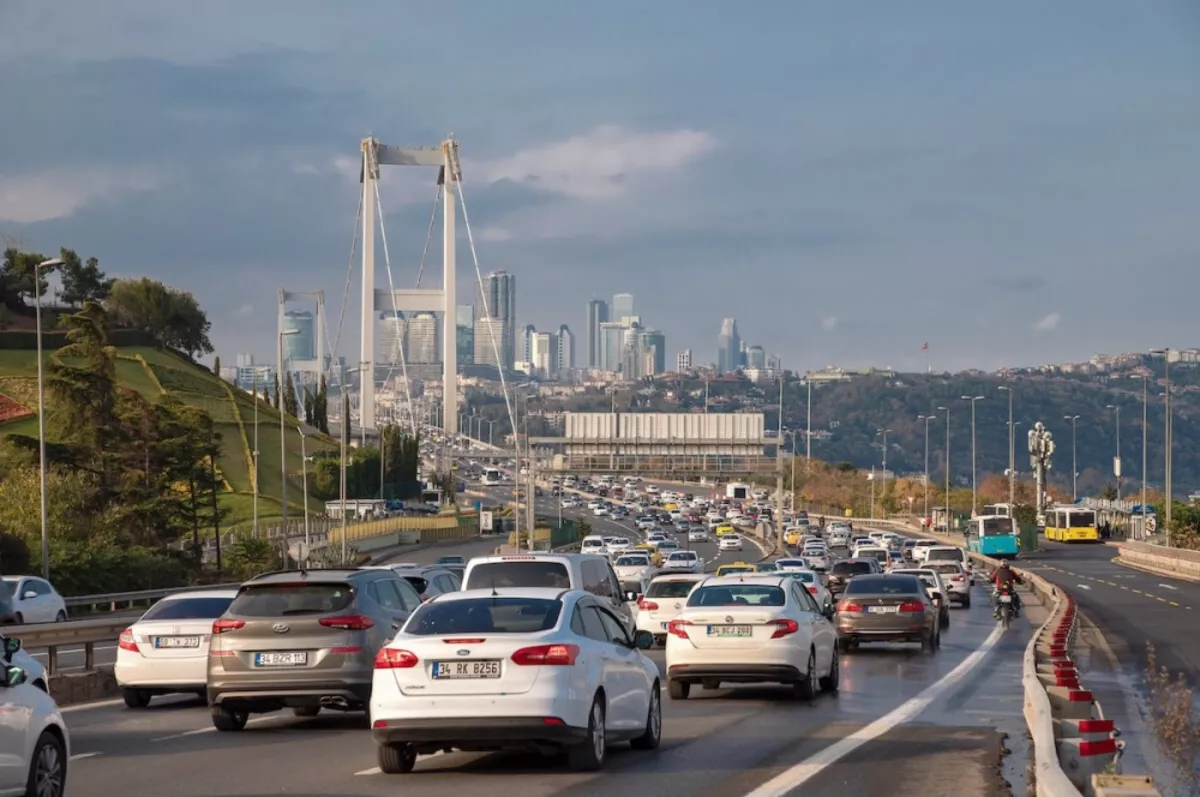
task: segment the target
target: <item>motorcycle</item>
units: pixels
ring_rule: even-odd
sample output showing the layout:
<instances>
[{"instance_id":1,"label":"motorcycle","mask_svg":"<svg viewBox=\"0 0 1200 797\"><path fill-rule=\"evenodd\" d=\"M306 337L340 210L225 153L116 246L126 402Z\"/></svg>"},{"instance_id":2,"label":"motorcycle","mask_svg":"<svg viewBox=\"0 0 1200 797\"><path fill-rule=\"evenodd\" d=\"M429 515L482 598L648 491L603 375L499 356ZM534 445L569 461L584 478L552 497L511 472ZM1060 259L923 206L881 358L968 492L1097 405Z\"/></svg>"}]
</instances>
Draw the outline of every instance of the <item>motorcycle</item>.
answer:
<instances>
[{"instance_id":1,"label":"motorcycle","mask_svg":"<svg viewBox=\"0 0 1200 797\"><path fill-rule=\"evenodd\" d=\"M995 608L994 615L996 620L1001 622L1006 630L1010 625L1012 620L1017 617L1017 606L1012 586L1000 586L995 589Z\"/></svg>"}]
</instances>

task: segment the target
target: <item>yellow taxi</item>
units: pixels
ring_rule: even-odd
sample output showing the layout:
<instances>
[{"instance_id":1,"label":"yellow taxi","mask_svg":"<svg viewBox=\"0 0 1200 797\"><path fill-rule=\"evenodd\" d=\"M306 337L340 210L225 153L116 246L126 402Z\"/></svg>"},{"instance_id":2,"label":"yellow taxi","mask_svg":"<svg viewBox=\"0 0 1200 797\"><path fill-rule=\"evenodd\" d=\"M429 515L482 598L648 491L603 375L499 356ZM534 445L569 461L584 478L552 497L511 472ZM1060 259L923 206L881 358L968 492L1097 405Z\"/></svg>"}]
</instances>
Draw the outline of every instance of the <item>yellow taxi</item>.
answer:
<instances>
[{"instance_id":1,"label":"yellow taxi","mask_svg":"<svg viewBox=\"0 0 1200 797\"><path fill-rule=\"evenodd\" d=\"M804 531L805 530L799 527L794 527L785 531L785 541L786 545L794 547L798 545Z\"/></svg>"},{"instance_id":2,"label":"yellow taxi","mask_svg":"<svg viewBox=\"0 0 1200 797\"><path fill-rule=\"evenodd\" d=\"M716 527L714 532L715 536L720 537L724 536L728 534L736 533L735 527L731 524L721 524Z\"/></svg>"},{"instance_id":3,"label":"yellow taxi","mask_svg":"<svg viewBox=\"0 0 1200 797\"><path fill-rule=\"evenodd\" d=\"M644 542L634 546L636 550L649 552L653 567L659 567L662 565L663 558L657 547L654 543Z\"/></svg>"},{"instance_id":4,"label":"yellow taxi","mask_svg":"<svg viewBox=\"0 0 1200 797\"><path fill-rule=\"evenodd\" d=\"M751 564L743 562L737 562L719 566L716 571L716 577L724 576L739 573L753 573L757 572L755 566Z\"/></svg>"}]
</instances>

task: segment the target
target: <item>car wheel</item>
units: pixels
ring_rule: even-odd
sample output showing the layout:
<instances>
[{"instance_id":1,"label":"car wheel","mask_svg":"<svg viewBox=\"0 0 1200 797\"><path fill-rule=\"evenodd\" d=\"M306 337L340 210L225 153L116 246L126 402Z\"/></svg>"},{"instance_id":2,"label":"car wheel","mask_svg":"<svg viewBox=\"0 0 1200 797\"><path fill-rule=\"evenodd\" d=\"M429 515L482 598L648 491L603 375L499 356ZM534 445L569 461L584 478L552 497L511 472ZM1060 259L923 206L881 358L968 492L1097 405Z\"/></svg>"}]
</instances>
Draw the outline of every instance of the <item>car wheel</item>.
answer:
<instances>
[{"instance_id":1,"label":"car wheel","mask_svg":"<svg viewBox=\"0 0 1200 797\"><path fill-rule=\"evenodd\" d=\"M14 616L14 624L19 625L23 625L25 622L22 614L18 612Z\"/></svg>"},{"instance_id":2,"label":"car wheel","mask_svg":"<svg viewBox=\"0 0 1200 797\"><path fill-rule=\"evenodd\" d=\"M923 652L932 654L936 650L936 646L934 632L925 632L921 638L921 648Z\"/></svg>"},{"instance_id":3,"label":"car wheel","mask_svg":"<svg viewBox=\"0 0 1200 797\"><path fill-rule=\"evenodd\" d=\"M122 693L124 702L127 707L136 709L145 708L150 703L151 697L150 693L146 690L138 689L124 689Z\"/></svg>"},{"instance_id":4,"label":"car wheel","mask_svg":"<svg viewBox=\"0 0 1200 797\"><path fill-rule=\"evenodd\" d=\"M64 610L60 610L57 614L55 618L55 622L65 622L67 619L67 615Z\"/></svg>"},{"instance_id":5,"label":"car wheel","mask_svg":"<svg viewBox=\"0 0 1200 797\"><path fill-rule=\"evenodd\" d=\"M941 629L948 629L950 625L950 619L948 611L943 612L939 613L939 625Z\"/></svg>"},{"instance_id":6,"label":"car wheel","mask_svg":"<svg viewBox=\"0 0 1200 797\"><path fill-rule=\"evenodd\" d=\"M843 637L838 639L837 646L841 653L848 653L852 650L853 644L853 640Z\"/></svg>"},{"instance_id":7,"label":"car wheel","mask_svg":"<svg viewBox=\"0 0 1200 797\"><path fill-rule=\"evenodd\" d=\"M820 686L823 691L832 692L837 692L840 684L840 655L837 647L835 646L832 652L832 660L829 674L820 680Z\"/></svg>"},{"instance_id":8,"label":"car wheel","mask_svg":"<svg viewBox=\"0 0 1200 797\"><path fill-rule=\"evenodd\" d=\"M966 595L963 600L962 603L963 608L969 609L971 605L971 600L969 595Z\"/></svg>"},{"instance_id":9,"label":"car wheel","mask_svg":"<svg viewBox=\"0 0 1200 797\"><path fill-rule=\"evenodd\" d=\"M668 679L668 692L671 699L676 700L684 700L688 698L690 691L691 683L681 681L674 679Z\"/></svg>"},{"instance_id":10,"label":"car wheel","mask_svg":"<svg viewBox=\"0 0 1200 797\"><path fill-rule=\"evenodd\" d=\"M801 680L793 683L793 698L800 700L814 700L819 690L819 678L816 669L815 652L810 649L806 671Z\"/></svg>"},{"instance_id":11,"label":"car wheel","mask_svg":"<svg viewBox=\"0 0 1200 797\"><path fill-rule=\"evenodd\" d=\"M667 637L664 633L664 635L655 635L654 640L655 644L660 647L665 647L667 641Z\"/></svg>"},{"instance_id":12,"label":"car wheel","mask_svg":"<svg viewBox=\"0 0 1200 797\"><path fill-rule=\"evenodd\" d=\"M573 745L567 749L568 766L575 771L596 771L602 767L606 756L606 735L605 710L602 697L598 694L594 700L589 715L587 740L580 744Z\"/></svg>"},{"instance_id":13,"label":"car wheel","mask_svg":"<svg viewBox=\"0 0 1200 797\"><path fill-rule=\"evenodd\" d=\"M661 741L662 719L662 707L659 683L655 683L652 689L645 731L642 735L631 740L631 748L639 750L652 750L658 748Z\"/></svg>"},{"instance_id":14,"label":"car wheel","mask_svg":"<svg viewBox=\"0 0 1200 797\"><path fill-rule=\"evenodd\" d=\"M299 706L293 708L293 713L295 717L307 718L316 717L320 712L320 706Z\"/></svg>"},{"instance_id":15,"label":"car wheel","mask_svg":"<svg viewBox=\"0 0 1200 797\"><path fill-rule=\"evenodd\" d=\"M61 797L65 790L67 764L65 746L59 738L50 732L44 732L38 739L33 752L26 788L26 795Z\"/></svg>"},{"instance_id":16,"label":"car wheel","mask_svg":"<svg viewBox=\"0 0 1200 797\"><path fill-rule=\"evenodd\" d=\"M381 771L386 774L407 774L412 772L416 762L417 754L414 746L410 744L382 744L377 746L377 762Z\"/></svg>"},{"instance_id":17,"label":"car wheel","mask_svg":"<svg viewBox=\"0 0 1200 797\"><path fill-rule=\"evenodd\" d=\"M215 730L225 732L240 731L244 729L248 721L248 712L234 709L221 705L214 705L211 710L212 722Z\"/></svg>"}]
</instances>

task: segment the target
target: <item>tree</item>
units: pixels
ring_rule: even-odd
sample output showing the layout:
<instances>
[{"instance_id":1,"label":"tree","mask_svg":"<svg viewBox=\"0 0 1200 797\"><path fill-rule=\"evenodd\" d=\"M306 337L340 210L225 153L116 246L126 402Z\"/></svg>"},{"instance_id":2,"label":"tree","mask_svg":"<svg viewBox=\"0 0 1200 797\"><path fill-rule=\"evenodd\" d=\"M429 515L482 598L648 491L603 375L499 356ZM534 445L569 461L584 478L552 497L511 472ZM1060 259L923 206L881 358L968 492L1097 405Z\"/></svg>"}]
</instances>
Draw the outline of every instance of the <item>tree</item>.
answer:
<instances>
[{"instance_id":1,"label":"tree","mask_svg":"<svg viewBox=\"0 0 1200 797\"><path fill-rule=\"evenodd\" d=\"M296 419L299 415L299 410L294 381L291 371L288 371L285 376L285 393L283 399L284 413Z\"/></svg>"},{"instance_id":2,"label":"tree","mask_svg":"<svg viewBox=\"0 0 1200 797\"><path fill-rule=\"evenodd\" d=\"M275 382L274 400L273 405L277 411L282 411L281 404L282 393L280 385L279 375L276 373L274 382Z\"/></svg>"},{"instance_id":3,"label":"tree","mask_svg":"<svg viewBox=\"0 0 1200 797\"><path fill-rule=\"evenodd\" d=\"M61 295L61 300L71 307L78 307L89 301L99 302L105 300L116 280L108 277L99 267L98 258L90 257L85 263L73 249L61 248L60 254L63 264L60 268L63 289Z\"/></svg>"},{"instance_id":4,"label":"tree","mask_svg":"<svg viewBox=\"0 0 1200 797\"><path fill-rule=\"evenodd\" d=\"M14 246L10 246L3 252L3 260L0 264L0 304L17 311L26 307L25 296L33 296L35 290L34 281L36 266L47 259L43 254L32 252L26 252ZM37 295L43 295L48 288L48 284L43 274L37 287Z\"/></svg>"},{"instance_id":5,"label":"tree","mask_svg":"<svg viewBox=\"0 0 1200 797\"><path fill-rule=\"evenodd\" d=\"M319 379L319 383L314 404L314 417L313 421L314 425L324 433L329 435L327 399L327 387L325 375L322 373Z\"/></svg>"},{"instance_id":6,"label":"tree","mask_svg":"<svg viewBox=\"0 0 1200 797\"><path fill-rule=\"evenodd\" d=\"M191 293L169 287L155 280L142 278L135 280L118 280L111 287L106 302L107 308L118 323L141 330L152 336L160 345L177 349L191 357L214 352L207 333L212 326Z\"/></svg>"},{"instance_id":7,"label":"tree","mask_svg":"<svg viewBox=\"0 0 1200 797\"><path fill-rule=\"evenodd\" d=\"M213 367L212 368L212 372L219 377L221 369L221 362L220 357L218 354L214 359Z\"/></svg>"},{"instance_id":8,"label":"tree","mask_svg":"<svg viewBox=\"0 0 1200 797\"><path fill-rule=\"evenodd\" d=\"M303 387L304 421L307 426L314 426L314 395L308 386Z\"/></svg>"}]
</instances>

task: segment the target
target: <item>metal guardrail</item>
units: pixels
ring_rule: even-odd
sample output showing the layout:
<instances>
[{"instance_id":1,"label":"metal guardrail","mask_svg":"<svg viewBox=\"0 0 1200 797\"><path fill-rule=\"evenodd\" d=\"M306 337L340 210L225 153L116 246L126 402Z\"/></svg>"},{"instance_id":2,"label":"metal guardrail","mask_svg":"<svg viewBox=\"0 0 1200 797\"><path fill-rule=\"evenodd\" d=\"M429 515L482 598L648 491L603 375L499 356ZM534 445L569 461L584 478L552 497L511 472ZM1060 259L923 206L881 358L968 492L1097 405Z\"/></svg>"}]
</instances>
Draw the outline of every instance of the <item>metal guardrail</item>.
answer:
<instances>
[{"instance_id":1,"label":"metal guardrail","mask_svg":"<svg viewBox=\"0 0 1200 797\"><path fill-rule=\"evenodd\" d=\"M223 589L235 589L241 586L240 582L213 585L171 588L78 596L63 598L68 609L85 608L108 607L105 611L116 612L126 608L134 608L137 604L146 603L151 604L167 596L197 591Z\"/></svg>"},{"instance_id":2,"label":"metal guardrail","mask_svg":"<svg viewBox=\"0 0 1200 797\"><path fill-rule=\"evenodd\" d=\"M84 620L50 624L15 626L4 629L12 636L21 640L23 648L32 651L44 649L47 653L47 670L49 675L58 675L58 648L69 646L82 646L84 651L84 671L96 670L94 652L95 644L112 644L130 624L127 618L121 621L110 619Z\"/></svg>"}]
</instances>

